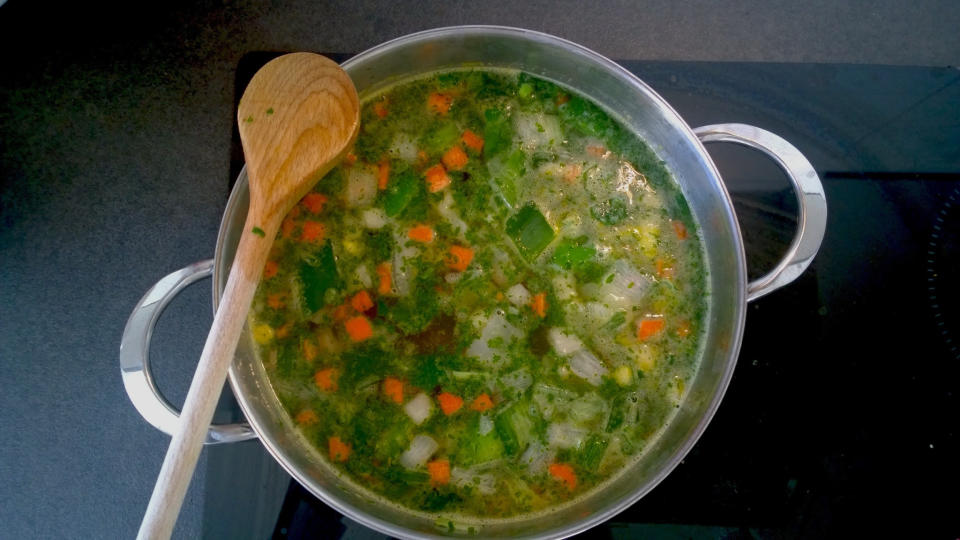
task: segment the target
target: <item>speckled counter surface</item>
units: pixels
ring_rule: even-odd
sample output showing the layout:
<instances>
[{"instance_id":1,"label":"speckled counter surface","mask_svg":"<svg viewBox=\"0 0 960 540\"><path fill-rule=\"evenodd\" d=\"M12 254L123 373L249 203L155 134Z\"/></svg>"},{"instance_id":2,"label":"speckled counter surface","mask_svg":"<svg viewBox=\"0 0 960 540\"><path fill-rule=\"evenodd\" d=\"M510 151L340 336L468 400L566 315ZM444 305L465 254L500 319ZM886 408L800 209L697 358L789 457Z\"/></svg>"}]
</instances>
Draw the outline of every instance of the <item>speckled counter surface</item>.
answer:
<instances>
[{"instance_id":1,"label":"speckled counter surface","mask_svg":"<svg viewBox=\"0 0 960 540\"><path fill-rule=\"evenodd\" d=\"M0 297L0 537L128 538L135 534L169 439L141 420L126 398L120 379L117 352L124 323L142 293L164 274L212 255L221 213L228 195L235 70L243 55L252 51L300 50L354 52L415 30L455 24L488 23L528 27L562 36L617 59L863 63L944 66L960 63L960 12L952 2L764 2L473 2L243 2L228 6L215 2L100 5L11 0L0 7ZM205 450L176 530L176 537L263 537L271 534L288 479L256 441ZM160 321L153 350L159 384L176 404L182 402L211 317L209 281L203 281L181 294ZM224 404L223 417L235 416L235 408Z\"/></svg>"}]
</instances>

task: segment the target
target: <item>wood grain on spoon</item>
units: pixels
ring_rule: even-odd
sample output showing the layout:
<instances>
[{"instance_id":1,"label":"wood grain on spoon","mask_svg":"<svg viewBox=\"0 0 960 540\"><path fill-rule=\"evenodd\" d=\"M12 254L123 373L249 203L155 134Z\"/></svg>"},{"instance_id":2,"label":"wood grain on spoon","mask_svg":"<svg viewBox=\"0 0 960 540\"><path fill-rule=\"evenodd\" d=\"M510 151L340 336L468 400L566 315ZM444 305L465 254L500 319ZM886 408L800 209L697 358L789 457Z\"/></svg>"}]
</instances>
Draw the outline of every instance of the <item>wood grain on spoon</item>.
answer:
<instances>
[{"instance_id":1,"label":"wood grain on spoon","mask_svg":"<svg viewBox=\"0 0 960 540\"><path fill-rule=\"evenodd\" d=\"M295 53L279 57L266 64L250 81L239 104L238 119L249 180L250 204L243 232L224 291L174 434L138 534L138 538L169 538L178 515L249 310L253 295L282 219L319 179L342 159L355 139L359 128L359 99L350 77L333 61L312 53Z\"/></svg>"}]
</instances>

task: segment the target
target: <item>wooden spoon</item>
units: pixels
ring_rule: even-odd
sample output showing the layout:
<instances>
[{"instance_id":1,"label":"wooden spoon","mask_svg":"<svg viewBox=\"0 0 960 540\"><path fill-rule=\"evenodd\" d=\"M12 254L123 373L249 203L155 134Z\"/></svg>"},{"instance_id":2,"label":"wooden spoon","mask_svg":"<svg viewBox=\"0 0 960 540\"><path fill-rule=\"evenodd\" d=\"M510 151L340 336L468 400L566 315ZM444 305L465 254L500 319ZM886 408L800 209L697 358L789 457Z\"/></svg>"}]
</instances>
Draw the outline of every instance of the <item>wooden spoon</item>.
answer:
<instances>
[{"instance_id":1,"label":"wooden spoon","mask_svg":"<svg viewBox=\"0 0 960 540\"><path fill-rule=\"evenodd\" d=\"M278 57L261 68L251 80L239 102L238 119L249 179L250 205L231 271L174 434L138 534L138 538L169 538L195 467L243 327L257 285L282 219L319 179L342 159L356 138L359 126L359 100L351 78L334 62L317 54L295 53Z\"/></svg>"}]
</instances>

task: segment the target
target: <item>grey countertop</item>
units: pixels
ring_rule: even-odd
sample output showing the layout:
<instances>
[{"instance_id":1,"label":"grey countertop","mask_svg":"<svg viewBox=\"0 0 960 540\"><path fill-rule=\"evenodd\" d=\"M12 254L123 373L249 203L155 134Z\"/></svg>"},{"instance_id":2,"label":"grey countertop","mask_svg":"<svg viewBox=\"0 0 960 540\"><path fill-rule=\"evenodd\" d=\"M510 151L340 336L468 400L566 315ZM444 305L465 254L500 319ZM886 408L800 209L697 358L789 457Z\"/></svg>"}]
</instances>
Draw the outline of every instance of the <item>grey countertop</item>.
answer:
<instances>
[{"instance_id":1,"label":"grey countertop","mask_svg":"<svg viewBox=\"0 0 960 540\"><path fill-rule=\"evenodd\" d=\"M788 1L508 2L243 2L228 6L220 2L94 5L12 0L0 6L0 37L3 75L0 79L0 449L0 537L124 538L135 534L169 439L140 419L126 398L117 365L120 336L130 311L145 290L166 273L212 255L220 216L228 195L235 72L239 60L248 52L298 50L354 53L391 38L430 27L475 23L521 26L556 34L618 59L655 60L862 63L945 66L960 62L960 11L952 1L792 2ZM271 534L279 505L288 480L257 442L205 450L175 533L177 537L263 537ZM182 402L211 317L209 282L200 282L178 298L160 321L153 350L159 383L175 402Z\"/></svg>"}]
</instances>

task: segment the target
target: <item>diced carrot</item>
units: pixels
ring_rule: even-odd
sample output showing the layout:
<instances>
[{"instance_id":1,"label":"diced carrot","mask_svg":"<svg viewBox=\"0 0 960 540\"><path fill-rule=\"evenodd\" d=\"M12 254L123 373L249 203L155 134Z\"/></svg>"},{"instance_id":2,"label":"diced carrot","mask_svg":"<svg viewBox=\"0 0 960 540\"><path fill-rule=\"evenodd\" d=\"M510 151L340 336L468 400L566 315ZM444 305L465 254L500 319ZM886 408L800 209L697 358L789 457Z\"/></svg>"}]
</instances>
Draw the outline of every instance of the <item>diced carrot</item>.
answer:
<instances>
[{"instance_id":1,"label":"diced carrot","mask_svg":"<svg viewBox=\"0 0 960 540\"><path fill-rule=\"evenodd\" d=\"M556 98L555 101L557 105L562 105L566 103L570 100L570 98L569 94L564 93L560 93Z\"/></svg>"},{"instance_id":2,"label":"diced carrot","mask_svg":"<svg viewBox=\"0 0 960 540\"><path fill-rule=\"evenodd\" d=\"M392 272L390 263L385 262L378 265L376 269L379 279L378 294L390 294L392 290Z\"/></svg>"},{"instance_id":3,"label":"diced carrot","mask_svg":"<svg viewBox=\"0 0 960 540\"><path fill-rule=\"evenodd\" d=\"M460 170L468 163L468 156L459 145L455 145L445 152L441 160L448 170Z\"/></svg>"},{"instance_id":4,"label":"diced carrot","mask_svg":"<svg viewBox=\"0 0 960 540\"><path fill-rule=\"evenodd\" d=\"M296 422L301 425L310 425L315 424L320 420L316 413L312 410L304 409L297 414L295 418Z\"/></svg>"},{"instance_id":5,"label":"diced carrot","mask_svg":"<svg viewBox=\"0 0 960 540\"><path fill-rule=\"evenodd\" d=\"M295 228L296 224L293 218L288 217L283 220L281 227L282 238L290 238Z\"/></svg>"},{"instance_id":6,"label":"diced carrot","mask_svg":"<svg viewBox=\"0 0 960 540\"><path fill-rule=\"evenodd\" d=\"M660 333L663 329L665 325L664 319L659 317L649 317L641 320L638 325L636 334L638 340L643 341L651 338Z\"/></svg>"},{"instance_id":7,"label":"diced carrot","mask_svg":"<svg viewBox=\"0 0 960 540\"><path fill-rule=\"evenodd\" d=\"M351 298L350 303L355 310L362 313L367 311L374 306L373 302L369 294L366 290L362 290Z\"/></svg>"},{"instance_id":8,"label":"diced carrot","mask_svg":"<svg viewBox=\"0 0 960 540\"><path fill-rule=\"evenodd\" d=\"M540 293L536 294L531 298L530 305L531 309L540 317L542 318L546 317L546 313L548 306L545 291Z\"/></svg>"},{"instance_id":9,"label":"diced carrot","mask_svg":"<svg viewBox=\"0 0 960 540\"><path fill-rule=\"evenodd\" d=\"M677 337L685 337L689 335L692 331L690 322L686 320L682 320L677 324L676 333Z\"/></svg>"},{"instance_id":10,"label":"diced carrot","mask_svg":"<svg viewBox=\"0 0 960 540\"><path fill-rule=\"evenodd\" d=\"M318 354L319 350L317 346L312 339L306 338L301 343L301 349L305 360L309 362L313 362L316 358Z\"/></svg>"},{"instance_id":11,"label":"diced carrot","mask_svg":"<svg viewBox=\"0 0 960 540\"><path fill-rule=\"evenodd\" d=\"M350 166L348 165L353 165L357 160L357 156L353 152L349 152L345 157L343 160L344 164Z\"/></svg>"},{"instance_id":12,"label":"diced carrot","mask_svg":"<svg viewBox=\"0 0 960 540\"><path fill-rule=\"evenodd\" d=\"M683 222L678 220L673 220L672 224L677 237L681 240L687 239L688 234L687 229Z\"/></svg>"},{"instance_id":13,"label":"diced carrot","mask_svg":"<svg viewBox=\"0 0 960 540\"><path fill-rule=\"evenodd\" d=\"M571 465L563 463L553 463L549 465L549 472L551 476L566 484L569 490L572 491L576 488L577 482L577 477Z\"/></svg>"},{"instance_id":14,"label":"diced carrot","mask_svg":"<svg viewBox=\"0 0 960 540\"><path fill-rule=\"evenodd\" d=\"M315 192L311 192L304 197L301 202L311 213L317 214L321 212L328 199L325 195Z\"/></svg>"},{"instance_id":15,"label":"diced carrot","mask_svg":"<svg viewBox=\"0 0 960 540\"><path fill-rule=\"evenodd\" d=\"M457 245L452 245L449 249L449 256L447 260L447 266L452 269L458 271L465 271L474 257L474 250L468 247Z\"/></svg>"},{"instance_id":16,"label":"diced carrot","mask_svg":"<svg viewBox=\"0 0 960 540\"><path fill-rule=\"evenodd\" d=\"M329 456L332 461L343 462L347 460L351 452L351 448L350 445L344 442L337 436L333 436L328 439L329 449Z\"/></svg>"},{"instance_id":17,"label":"diced carrot","mask_svg":"<svg viewBox=\"0 0 960 540\"><path fill-rule=\"evenodd\" d=\"M350 316L352 307L349 303L345 303L338 306L334 309L333 318L338 321L344 321Z\"/></svg>"},{"instance_id":18,"label":"diced carrot","mask_svg":"<svg viewBox=\"0 0 960 540\"><path fill-rule=\"evenodd\" d=\"M417 165L418 167L422 167L426 162L428 158L428 156L426 152L422 150L419 150L417 154Z\"/></svg>"},{"instance_id":19,"label":"diced carrot","mask_svg":"<svg viewBox=\"0 0 960 540\"><path fill-rule=\"evenodd\" d=\"M378 190L386 190L389 180L390 169L390 165L388 161L384 160L378 164Z\"/></svg>"},{"instance_id":20,"label":"diced carrot","mask_svg":"<svg viewBox=\"0 0 960 540\"><path fill-rule=\"evenodd\" d=\"M275 337L279 339L283 339L289 337L293 328L293 321L289 321L278 327L275 331Z\"/></svg>"},{"instance_id":21,"label":"diced carrot","mask_svg":"<svg viewBox=\"0 0 960 540\"><path fill-rule=\"evenodd\" d=\"M587 145L585 149L590 154L596 157L603 157L607 153L607 149L605 147L598 145Z\"/></svg>"},{"instance_id":22,"label":"diced carrot","mask_svg":"<svg viewBox=\"0 0 960 540\"><path fill-rule=\"evenodd\" d=\"M404 399L404 384L402 380L392 377L385 377L383 384L383 391L386 396L394 402L398 404L402 404Z\"/></svg>"},{"instance_id":23,"label":"diced carrot","mask_svg":"<svg viewBox=\"0 0 960 540\"><path fill-rule=\"evenodd\" d=\"M372 327L368 319L363 316L356 316L349 319L345 322L345 328L352 341L357 342L363 341L372 337L373 333Z\"/></svg>"},{"instance_id":24,"label":"diced carrot","mask_svg":"<svg viewBox=\"0 0 960 540\"><path fill-rule=\"evenodd\" d=\"M656 270L657 276L666 279L673 279L674 275L674 270L672 266L663 259L656 259Z\"/></svg>"},{"instance_id":25,"label":"diced carrot","mask_svg":"<svg viewBox=\"0 0 960 540\"><path fill-rule=\"evenodd\" d=\"M474 400L470 405L470 409L481 412L491 409L494 405L493 401L488 394L484 393L478 396Z\"/></svg>"},{"instance_id":26,"label":"diced carrot","mask_svg":"<svg viewBox=\"0 0 960 540\"><path fill-rule=\"evenodd\" d=\"M435 92L428 95L428 105L431 110L441 115L447 114L453 102L453 97L448 94Z\"/></svg>"},{"instance_id":27,"label":"diced carrot","mask_svg":"<svg viewBox=\"0 0 960 540\"><path fill-rule=\"evenodd\" d=\"M434 232L432 228L426 225L422 224L412 227L408 232L408 237L412 240L423 243L428 243L432 241L434 237Z\"/></svg>"},{"instance_id":28,"label":"diced carrot","mask_svg":"<svg viewBox=\"0 0 960 540\"><path fill-rule=\"evenodd\" d=\"M263 273L263 279L269 279L273 277L278 273L279 267L277 261L269 260L265 265Z\"/></svg>"},{"instance_id":29,"label":"diced carrot","mask_svg":"<svg viewBox=\"0 0 960 540\"><path fill-rule=\"evenodd\" d=\"M571 184L575 183L580 176L582 172L582 166L578 163L574 163L568 165L564 167L563 172L563 180Z\"/></svg>"},{"instance_id":30,"label":"diced carrot","mask_svg":"<svg viewBox=\"0 0 960 540\"><path fill-rule=\"evenodd\" d=\"M497 291L495 298L497 302L503 301L505 297L503 293L501 291Z\"/></svg>"},{"instance_id":31,"label":"diced carrot","mask_svg":"<svg viewBox=\"0 0 960 540\"><path fill-rule=\"evenodd\" d=\"M480 136L473 132L469 130L465 130L463 134L461 139L466 146L474 150L478 153L482 151L484 144L484 139Z\"/></svg>"},{"instance_id":32,"label":"diced carrot","mask_svg":"<svg viewBox=\"0 0 960 540\"><path fill-rule=\"evenodd\" d=\"M450 184L451 180L442 164L437 164L427 169L424 173L429 192L434 193L439 192Z\"/></svg>"},{"instance_id":33,"label":"diced carrot","mask_svg":"<svg viewBox=\"0 0 960 540\"><path fill-rule=\"evenodd\" d=\"M378 118L385 118L388 114L388 109L384 101L377 101L373 106L374 112Z\"/></svg>"},{"instance_id":34,"label":"diced carrot","mask_svg":"<svg viewBox=\"0 0 960 540\"><path fill-rule=\"evenodd\" d=\"M459 410L463 404L463 399L453 394L442 392L436 397L444 414L449 416Z\"/></svg>"},{"instance_id":35,"label":"diced carrot","mask_svg":"<svg viewBox=\"0 0 960 540\"><path fill-rule=\"evenodd\" d=\"M331 367L317 371L314 376L316 386L322 390L327 391L335 391L337 388L337 379L339 375L339 369Z\"/></svg>"},{"instance_id":36,"label":"diced carrot","mask_svg":"<svg viewBox=\"0 0 960 540\"><path fill-rule=\"evenodd\" d=\"M435 486L448 484L451 476L450 471L450 464L448 459L440 459L426 463L430 479L431 485Z\"/></svg>"},{"instance_id":37,"label":"diced carrot","mask_svg":"<svg viewBox=\"0 0 960 540\"><path fill-rule=\"evenodd\" d=\"M319 243L323 242L325 235L325 227L322 223L314 221L304 221L303 228L301 235L301 240L306 242Z\"/></svg>"},{"instance_id":38,"label":"diced carrot","mask_svg":"<svg viewBox=\"0 0 960 540\"><path fill-rule=\"evenodd\" d=\"M275 293L267 296L267 303L270 308L277 310L282 309L285 305L286 293Z\"/></svg>"}]
</instances>

